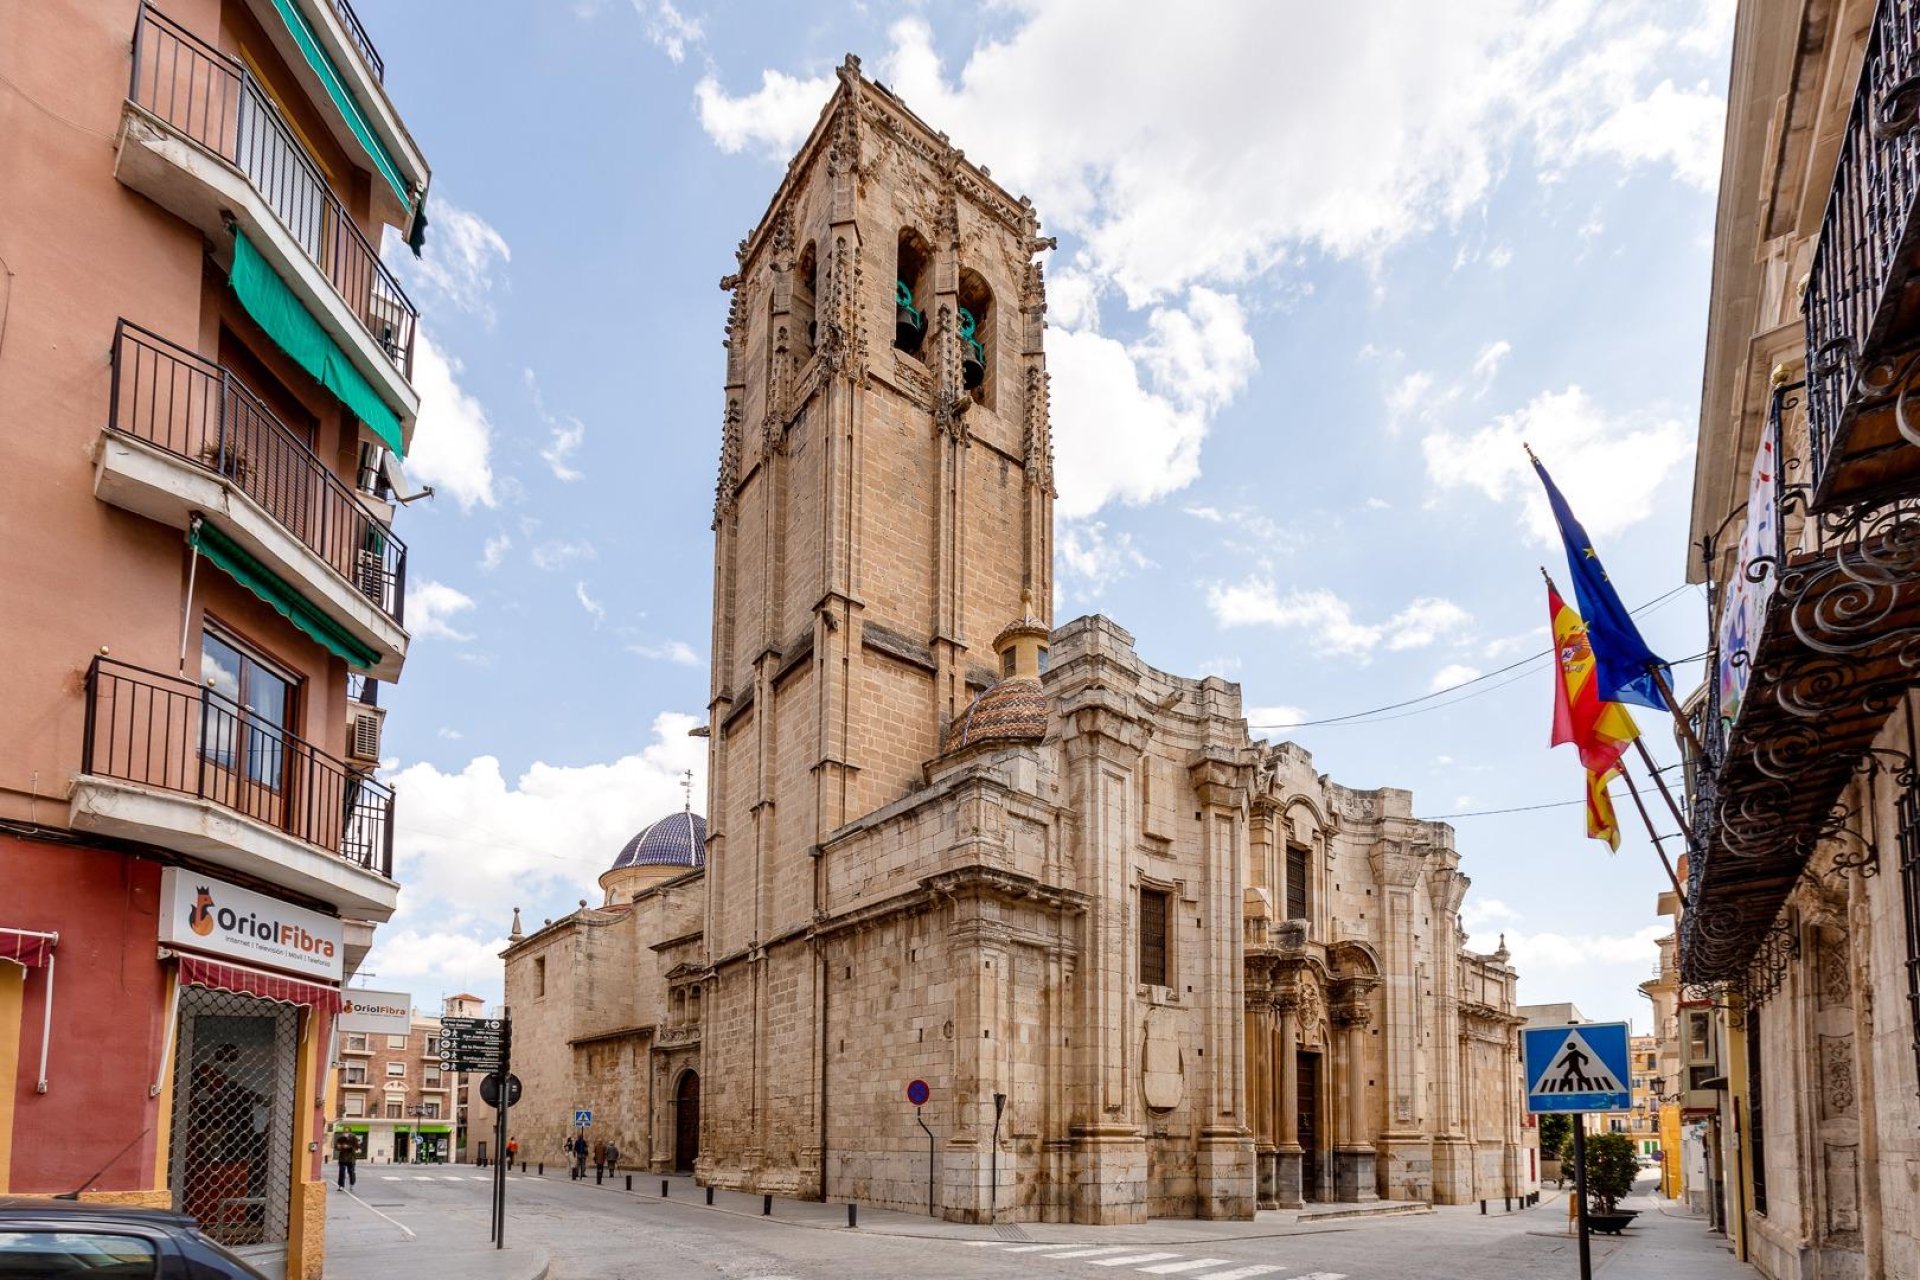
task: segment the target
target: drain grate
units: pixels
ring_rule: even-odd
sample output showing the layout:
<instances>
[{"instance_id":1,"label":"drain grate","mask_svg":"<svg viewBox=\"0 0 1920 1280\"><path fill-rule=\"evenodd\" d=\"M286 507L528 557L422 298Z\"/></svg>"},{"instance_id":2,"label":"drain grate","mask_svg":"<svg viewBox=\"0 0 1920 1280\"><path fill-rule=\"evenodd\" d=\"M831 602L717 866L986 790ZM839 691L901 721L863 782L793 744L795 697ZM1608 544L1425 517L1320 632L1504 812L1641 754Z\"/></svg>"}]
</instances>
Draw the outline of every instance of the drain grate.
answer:
<instances>
[{"instance_id":1,"label":"drain grate","mask_svg":"<svg viewBox=\"0 0 1920 1280\"><path fill-rule=\"evenodd\" d=\"M1025 1242L1031 1239L1018 1225L1008 1224L995 1224L994 1231L999 1238L1015 1241Z\"/></svg>"}]
</instances>

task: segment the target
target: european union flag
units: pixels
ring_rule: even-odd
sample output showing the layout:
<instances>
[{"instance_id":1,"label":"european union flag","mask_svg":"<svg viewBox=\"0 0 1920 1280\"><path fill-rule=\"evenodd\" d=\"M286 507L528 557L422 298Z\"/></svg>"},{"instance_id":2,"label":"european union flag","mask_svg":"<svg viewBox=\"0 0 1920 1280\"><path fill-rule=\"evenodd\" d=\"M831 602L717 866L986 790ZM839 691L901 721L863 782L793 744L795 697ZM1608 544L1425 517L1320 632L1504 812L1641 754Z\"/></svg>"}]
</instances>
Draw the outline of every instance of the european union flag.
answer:
<instances>
[{"instance_id":1,"label":"european union flag","mask_svg":"<svg viewBox=\"0 0 1920 1280\"><path fill-rule=\"evenodd\" d=\"M1668 708L1654 673L1671 688L1671 667L1650 650L1609 579L1589 538L1542 464L1528 452L1543 485L1565 545L1570 574L1595 661L1598 692L1602 701L1638 704L1660 711Z\"/></svg>"}]
</instances>

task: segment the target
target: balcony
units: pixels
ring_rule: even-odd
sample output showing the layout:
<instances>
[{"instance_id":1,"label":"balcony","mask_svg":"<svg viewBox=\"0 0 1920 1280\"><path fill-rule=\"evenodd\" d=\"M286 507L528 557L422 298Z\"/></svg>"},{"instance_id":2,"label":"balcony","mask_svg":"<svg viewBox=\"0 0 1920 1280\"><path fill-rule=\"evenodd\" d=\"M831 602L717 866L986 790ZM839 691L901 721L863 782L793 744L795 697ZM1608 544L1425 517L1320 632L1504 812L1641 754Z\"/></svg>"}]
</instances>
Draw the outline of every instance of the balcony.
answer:
<instances>
[{"instance_id":1,"label":"balcony","mask_svg":"<svg viewBox=\"0 0 1920 1280\"><path fill-rule=\"evenodd\" d=\"M144 4L135 27L131 75L115 170L118 179L205 232L224 265L235 227L248 237L369 384L410 425L418 406L410 384L417 309L345 207L271 99L244 65Z\"/></svg>"},{"instance_id":2,"label":"balcony","mask_svg":"<svg viewBox=\"0 0 1920 1280\"><path fill-rule=\"evenodd\" d=\"M1805 299L1812 441L1812 506L1822 511L1896 492L1920 479L1920 415L1912 402L1920 385L1920 218L1915 217L1920 188L1920 4L1914 0L1879 0L1826 206Z\"/></svg>"},{"instance_id":3,"label":"balcony","mask_svg":"<svg viewBox=\"0 0 1920 1280\"><path fill-rule=\"evenodd\" d=\"M232 372L125 319L116 326L108 421L96 461L95 494L102 500L184 531L199 514L279 577L298 586L303 597L374 656L366 674L385 680L398 678L410 640L402 627L407 549L365 503Z\"/></svg>"},{"instance_id":4,"label":"balcony","mask_svg":"<svg viewBox=\"0 0 1920 1280\"><path fill-rule=\"evenodd\" d=\"M1731 575L1711 588L1716 606L1709 637L1716 661L1690 712L1705 754L1689 761L1694 852L1687 859L1688 901L1680 923L1680 977L1688 984L1729 983L1750 1000L1763 999L1777 987L1796 942L1795 931L1778 919L1783 902L1818 850L1840 871L1865 866L1873 852L1856 834L1860 819L1845 803L1845 788L1858 774L1891 768L1910 778L1914 761L1873 746L1891 712L1920 673L1920 495L1816 511L1811 484L1788 480L1812 474L1812 434L1796 385L1776 386L1763 439L1775 449L1770 482L1749 496L1749 520Z\"/></svg>"},{"instance_id":5,"label":"balcony","mask_svg":"<svg viewBox=\"0 0 1920 1280\"><path fill-rule=\"evenodd\" d=\"M393 791L382 783L206 687L97 655L88 665L82 759L71 790L69 823L72 829L160 846L327 903L346 915L379 922L392 918L398 895L392 875Z\"/></svg>"}]
</instances>

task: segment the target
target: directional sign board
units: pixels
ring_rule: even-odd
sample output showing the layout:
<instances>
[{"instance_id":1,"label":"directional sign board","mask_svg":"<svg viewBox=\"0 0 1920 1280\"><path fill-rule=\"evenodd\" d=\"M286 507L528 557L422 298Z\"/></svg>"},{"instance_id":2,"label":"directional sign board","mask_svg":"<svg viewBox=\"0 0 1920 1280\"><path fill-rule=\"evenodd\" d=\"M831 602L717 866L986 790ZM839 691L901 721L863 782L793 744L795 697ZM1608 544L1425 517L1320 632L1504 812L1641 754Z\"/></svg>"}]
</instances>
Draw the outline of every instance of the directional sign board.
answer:
<instances>
[{"instance_id":1,"label":"directional sign board","mask_svg":"<svg viewBox=\"0 0 1920 1280\"><path fill-rule=\"evenodd\" d=\"M503 1059L509 1034L506 1023L500 1019L460 1018L442 1018L440 1058L443 1069L459 1071L490 1071L498 1069Z\"/></svg>"},{"instance_id":2,"label":"directional sign board","mask_svg":"<svg viewBox=\"0 0 1920 1280\"><path fill-rule=\"evenodd\" d=\"M575 1110L573 1123L575 1128L586 1128L592 1125L593 1114L591 1109L581 1108Z\"/></svg>"},{"instance_id":3,"label":"directional sign board","mask_svg":"<svg viewBox=\"0 0 1920 1280\"><path fill-rule=\"evenodd\" d=\"M1586 1113L1631 1109L1628 1024L1624 1023L1587 1023L1522 1029L1527 1094L1526 1109L1531 1113Z\"/></svg>"}]
</instances>

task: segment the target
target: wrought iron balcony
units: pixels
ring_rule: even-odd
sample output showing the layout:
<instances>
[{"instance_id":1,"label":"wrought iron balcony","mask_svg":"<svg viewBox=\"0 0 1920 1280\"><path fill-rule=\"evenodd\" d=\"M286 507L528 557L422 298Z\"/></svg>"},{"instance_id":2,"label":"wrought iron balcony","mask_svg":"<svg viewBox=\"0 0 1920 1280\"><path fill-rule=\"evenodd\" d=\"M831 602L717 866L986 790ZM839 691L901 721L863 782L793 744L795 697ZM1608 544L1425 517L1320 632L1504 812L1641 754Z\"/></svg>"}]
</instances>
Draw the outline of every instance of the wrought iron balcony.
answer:
<instances>
[{"instance_id":1,"label":"wrought iron balcony","mask_svg":"<svg viewBox=\"0 0 1920 1280\"><path fill-rule=\"evenodd\" d=\"M350 39L376 80L384 81L384 63L353 8L349 0L331 0L331 7L345 28Z\"/></svg>"},{"instance_id":2,"label":"wrought iron balcony","mask_svg":"<svg viewBox=\"0 0 1920 1280\"><path fill-rule=\"evenodd\" d=\"M394 792L383 783L207 687L97 655L89 664L86 680L86 712L80 773L192 797L245 817L387 879L392 879Z\"/></svg>"},{"instance_id":3,"label":"wrought iron balcony","mask_svg":"<svg viewBox=\"0 0 1920 1280\"><path fill-rule=\"evenodd\" d=\"M243 63L196 36L149 5L142 5L136 25L128 99L183 137L239 170L303 252L318 268L358 322L405 378L410 379L418 310L344 206L273 101Z\"/></svg>"},{"instance_id":4,"label":"wrought iron balcony","mask_svg":"<svg viewBox=\"0 0 1920 1280\"><path fill-rule=\"evenodd\" d=\"M124 318L116 324L108 429L147 443L235 486L397 626L403 623L407 548L329 467L232 372Z\"/></svg>"},{"instance_id":5,"label":"wrought iron balcony","mask_svg":"<svg viewBox=\"0 0 1920 1280\"><path fill-rule=\"evenodd\" d=\"M1811 504L1819 511L1916 487L1920 476L1920 293L1920 31L1920 0L1879 0L1810 271L1805 302L1813 450Z\"/></svg>"},{"instance_id":6,"label":"wrought iron balcony","mask_svg":"<svg viewBox=\"0 0 1920 1280\"><path fill-rule=\"evenodd\" d=\"M1796 386L1777 387L1765 431L1776 460L1769 483L1749 499L1748 518L1759 522L1743 542L1734 580L1715 585L1710 642L1716 661L1693 721L1704 752L1693 760L1689 782L1694 843L1680 941L1682 979L1689 983L1732 982L1753 996L1775 983L1781 947L1789 942L1779 925L1780 907L1819 850L1823 865L1842 871L1870 866L1874 848L1858 834L1864 819L1844 798L1855 776L1888 770L1910 779L1915 762L1874 745L1891 711L1920 676L1920 496L1857 504L1838 510L1813 510L1809 433Z\"/></svg>"}]
</instances>

